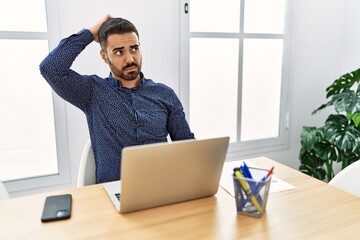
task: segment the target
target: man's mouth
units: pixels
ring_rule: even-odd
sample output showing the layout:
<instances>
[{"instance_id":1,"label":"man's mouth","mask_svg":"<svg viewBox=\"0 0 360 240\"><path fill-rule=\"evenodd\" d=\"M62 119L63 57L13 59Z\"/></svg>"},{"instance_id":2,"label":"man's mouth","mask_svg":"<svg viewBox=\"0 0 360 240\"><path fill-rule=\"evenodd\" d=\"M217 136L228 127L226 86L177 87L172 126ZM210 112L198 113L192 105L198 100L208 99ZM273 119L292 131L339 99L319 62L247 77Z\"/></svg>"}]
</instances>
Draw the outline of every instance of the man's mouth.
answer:
<instances>
[{"instance_id":1,"label":"man's mouth","mask_svg":"<svg viewBox=\"0 0 360 240\"><path fill-rule=\"evenodd\" d=\"M132 65L129 65L125 67L124 66L124 70L129 71L136 70L137 66L134 64L130 64Z\"/></svg>"}]
</instances>

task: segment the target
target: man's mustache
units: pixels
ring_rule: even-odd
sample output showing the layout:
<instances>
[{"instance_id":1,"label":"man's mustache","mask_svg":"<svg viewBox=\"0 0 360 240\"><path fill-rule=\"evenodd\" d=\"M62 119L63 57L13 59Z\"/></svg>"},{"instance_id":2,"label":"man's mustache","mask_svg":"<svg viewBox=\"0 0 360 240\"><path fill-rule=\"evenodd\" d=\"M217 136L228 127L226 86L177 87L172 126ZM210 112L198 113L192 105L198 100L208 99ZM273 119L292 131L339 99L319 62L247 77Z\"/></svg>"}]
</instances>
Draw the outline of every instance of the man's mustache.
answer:
<instances>
[{"instance_id":1,"label":"man's mustache","mask_svg":"<svg viewBox=\"0 0 360 240\"><path fill-rule=\"evenodd\" d=\"M124 70L128 68L131 67L135 66L133 67L138 67L136 63L129 63L131 64L127 64L127 65L123 67L123 71Z\"/></svg>"}]
</instances>

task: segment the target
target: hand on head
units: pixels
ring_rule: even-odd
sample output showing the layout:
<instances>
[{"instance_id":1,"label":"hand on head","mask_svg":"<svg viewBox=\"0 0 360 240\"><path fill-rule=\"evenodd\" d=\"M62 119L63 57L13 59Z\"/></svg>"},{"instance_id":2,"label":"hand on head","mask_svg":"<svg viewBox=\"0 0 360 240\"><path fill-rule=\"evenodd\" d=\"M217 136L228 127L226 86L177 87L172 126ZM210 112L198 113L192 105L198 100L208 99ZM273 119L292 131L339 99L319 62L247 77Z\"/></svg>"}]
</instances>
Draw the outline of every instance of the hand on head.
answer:
<instances>
[{"instance_id":1,"label":"hand on head","mask_svg":"<svg viewBox=\"0 0 360 240\"><path fill-rule=\"evenodd\" d=\"M109 14L107 14L94 25L88 28L92 34L94 38L94 41L99 42L98 34L99 28L100 30L101 25L109 19L110 19L113 17Z\"/></svg>"}]
</instances>

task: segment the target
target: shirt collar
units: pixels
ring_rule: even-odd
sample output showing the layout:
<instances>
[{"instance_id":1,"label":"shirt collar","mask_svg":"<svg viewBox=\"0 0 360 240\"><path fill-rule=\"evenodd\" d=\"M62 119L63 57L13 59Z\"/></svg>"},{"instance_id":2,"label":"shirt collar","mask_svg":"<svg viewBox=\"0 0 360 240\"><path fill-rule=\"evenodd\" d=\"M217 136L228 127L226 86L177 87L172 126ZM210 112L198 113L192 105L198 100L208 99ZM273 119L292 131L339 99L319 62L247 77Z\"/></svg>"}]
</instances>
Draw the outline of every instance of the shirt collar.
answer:
<instances>
[{"instance_id":1,"label":"shirt collar","mask_svg":"<svg viewBox=\"0 0 360 240\"><path fill-rule=\"evenodd\" d=\"M118 80L112 76L111 72L110 71L109 78L109 79L112 85L120 89L122 89L123 88ZM135 90L141 87L145 84L145 80L144 75L141 71L140 74L140 79L141 77L140 85L137 87L133 88L133 90ZM125 87L124 89L126 89Z\"/></svg>"}]
</instances>

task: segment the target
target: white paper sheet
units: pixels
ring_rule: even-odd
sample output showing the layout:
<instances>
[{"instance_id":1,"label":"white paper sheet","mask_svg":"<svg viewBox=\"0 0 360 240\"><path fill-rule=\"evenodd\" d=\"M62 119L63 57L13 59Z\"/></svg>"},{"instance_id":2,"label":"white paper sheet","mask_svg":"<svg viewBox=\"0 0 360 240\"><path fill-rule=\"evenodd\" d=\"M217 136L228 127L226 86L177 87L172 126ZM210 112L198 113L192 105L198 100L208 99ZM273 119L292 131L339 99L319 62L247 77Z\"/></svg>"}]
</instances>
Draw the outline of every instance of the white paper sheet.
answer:
<instances>
[{"instance_id":1,"label":"white paper sheet","mask_svg":"<svg viewBox=\"0 0 360 240\"><path fill-rule=\"evenodd\" d=\"M236 167L240 167L243 163L245 161L246 165L249 167L260 167L256 165L249 161L244 160L238 160L240 161L237 161L225 162L224 165L220 181L220 186L230 194L235 197L234 188L232 175L233 173L233 169ZM295 188L296 187L280 179L273 174L271 181L269 192L270 194L272 193L290 190Z\"/></svg>"}]
</instances>

